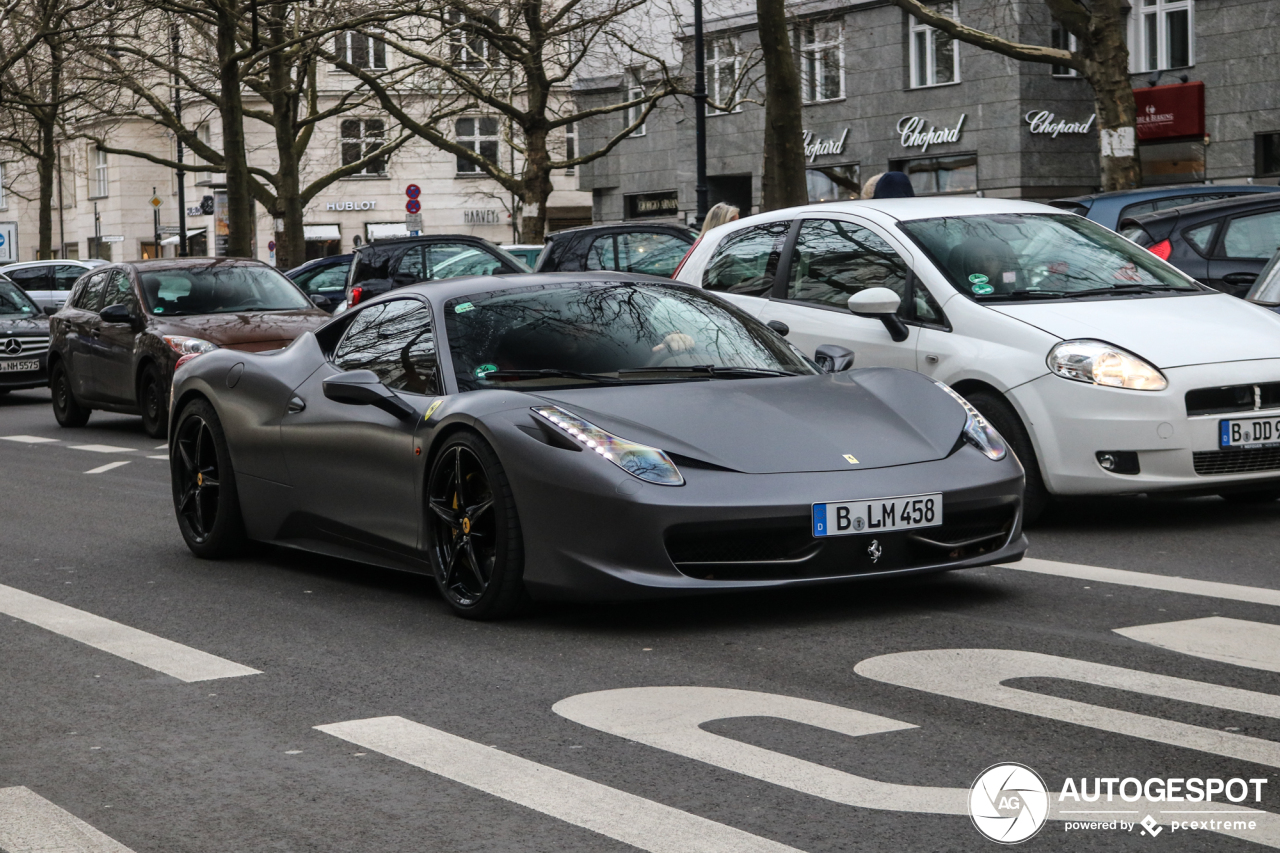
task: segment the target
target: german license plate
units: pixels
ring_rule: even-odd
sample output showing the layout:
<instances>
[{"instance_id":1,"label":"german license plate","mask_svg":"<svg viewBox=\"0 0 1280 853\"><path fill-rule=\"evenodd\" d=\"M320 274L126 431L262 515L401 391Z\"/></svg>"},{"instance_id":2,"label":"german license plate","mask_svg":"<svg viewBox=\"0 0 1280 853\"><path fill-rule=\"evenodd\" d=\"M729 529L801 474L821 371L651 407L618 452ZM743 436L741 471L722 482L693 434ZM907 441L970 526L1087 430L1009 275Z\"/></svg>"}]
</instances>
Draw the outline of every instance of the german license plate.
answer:
<instances>
[{"instance_id":1,"label":"german license plate","mask_svg":"<svg viewBox=\"0 0 1280 853\"><path fill-rule=\"evenodd\" d=\"M1272 417L1220 420L1219 439L1220 449L1244 447L1280 446L1280 417Z\"/></svg>"},{"instance_id":2,"label":"german license plate","mask_svg":"<svg viewBox=\"0 0 1280 853\"><path fill-rule=\"evenodd\" d=\"M813 536L818 537L866 534L939 526L943 521L941 493L813 504Z\"/></svg>"},{"instance_id":3,"label":"german license plate","mask_svg":"<svg viewBox=\"0 0 1280 853\"><path fill-rule=\"evenodd\" d=\"M36 371L40 369L40 365L39 361L0 361L0 372L11 372Z\"/></svg>"}]
</instances>

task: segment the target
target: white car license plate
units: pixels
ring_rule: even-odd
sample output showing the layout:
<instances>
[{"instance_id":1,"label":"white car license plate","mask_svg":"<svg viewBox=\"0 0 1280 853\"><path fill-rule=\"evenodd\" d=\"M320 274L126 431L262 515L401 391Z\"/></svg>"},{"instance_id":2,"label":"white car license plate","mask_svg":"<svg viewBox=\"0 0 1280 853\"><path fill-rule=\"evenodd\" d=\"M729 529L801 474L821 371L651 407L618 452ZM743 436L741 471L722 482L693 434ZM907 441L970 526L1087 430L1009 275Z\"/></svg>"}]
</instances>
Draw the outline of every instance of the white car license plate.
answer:
<instances>
[{"instance_id":1,"label":"white car license plate","mask_svg":"<svg viewBox=\"0 0 1280 853\"><path fill-rule=\"evenodd\" d=\"M39 361L0 361L0 372L11 372L34 371L41 369Z\"/></svg>"},{"instance_id":2,"label":"white car license plate","mask_svg":"<svg viewBox=\"0 0 1280 853\"><path fill-rule=\"evenodd\" d=\"M830 503L813 504L813 536L818 537L880 533L892 531L940 526L943 522L941 493Z\"/></svg>"},{"instance_id":3,"label":"white car license plate","mask_svg":"<svg viewBox=\"0 0 1280 853\"><path fill-rule=\"evenodd\" d=\"M1280 417L1272 417L1220 420L1219 443L1220 449L1243 447L1280 446Z\"/></svg>"}]
</instances>

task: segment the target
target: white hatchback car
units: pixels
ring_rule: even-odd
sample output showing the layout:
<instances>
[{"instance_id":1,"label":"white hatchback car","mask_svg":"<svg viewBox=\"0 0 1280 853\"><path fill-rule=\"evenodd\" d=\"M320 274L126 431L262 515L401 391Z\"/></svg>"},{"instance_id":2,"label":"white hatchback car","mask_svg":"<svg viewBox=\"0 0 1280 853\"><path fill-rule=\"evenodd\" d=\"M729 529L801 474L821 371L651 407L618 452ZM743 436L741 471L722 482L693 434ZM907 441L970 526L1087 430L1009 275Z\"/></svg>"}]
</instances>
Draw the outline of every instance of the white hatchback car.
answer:
<instances>
[{"instance_id":1,"label":"white hatchback car","mask_svg":"<svg viewBox=\"0 0 1280 853\"><path fill-rule=\"evenodd\" d=\"M1178 491L1220 494L1232 500L1255 501L1280 498L1280 315L1197 283L1144 249L1077 215L1034 203L985 199L916 198L841 202L775 211L717 227L695 244L674 278L724 294L762 321L786 324L788 339L812 358L821 344L853 349L857 365L911 368L950 385L972 403L1010 442L1027 469L1027 517L1038 515L1052 495Z\"/></svg>"}]
</instances>

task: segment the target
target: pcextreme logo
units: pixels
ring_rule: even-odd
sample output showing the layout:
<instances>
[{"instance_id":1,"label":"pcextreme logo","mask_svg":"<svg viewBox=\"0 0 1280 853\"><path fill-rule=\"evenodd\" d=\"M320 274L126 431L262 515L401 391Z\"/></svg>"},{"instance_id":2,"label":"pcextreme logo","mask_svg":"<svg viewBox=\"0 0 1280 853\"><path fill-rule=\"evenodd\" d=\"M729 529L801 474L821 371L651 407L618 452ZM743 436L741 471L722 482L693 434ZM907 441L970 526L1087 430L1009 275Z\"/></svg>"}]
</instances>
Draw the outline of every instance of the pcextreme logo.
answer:
<instances>
[{"instance_id":1,"label":"pcextreme logo","mask_svg":"<svg viewBox=\"0 0 1280 853\"><path fill-rule=\"evenodd\" d=\"M1003 844L1015 844L1028 840L1038 833L1047 820L1049 809L1049 796L1044 782L1035 771L1023 765L1014 763L1002 763L990 767L977 777L972 786L969 798L969 812L974 825L987 838Z\"/></svg>"}]
</instances>

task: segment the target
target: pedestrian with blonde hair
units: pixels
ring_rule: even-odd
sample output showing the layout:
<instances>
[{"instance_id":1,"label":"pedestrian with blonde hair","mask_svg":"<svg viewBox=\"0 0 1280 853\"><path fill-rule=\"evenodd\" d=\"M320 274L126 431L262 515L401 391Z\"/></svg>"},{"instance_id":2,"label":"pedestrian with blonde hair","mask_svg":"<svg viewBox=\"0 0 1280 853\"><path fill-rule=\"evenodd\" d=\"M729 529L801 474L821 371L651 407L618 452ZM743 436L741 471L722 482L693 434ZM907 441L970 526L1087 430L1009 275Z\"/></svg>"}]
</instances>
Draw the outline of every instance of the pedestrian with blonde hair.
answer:
<instances>
[{"instance_id":1,"label":"pedestrian with blonde hair","mask_svg":"<svg viewBox=\"0 0 1280 853\"><path fill-rule=\"evenodd\" d=\"M700 234L704 235L713 228L739 219L740 209L721 201L712 207L705 218Z\"/></svg>"}]
</instances>

